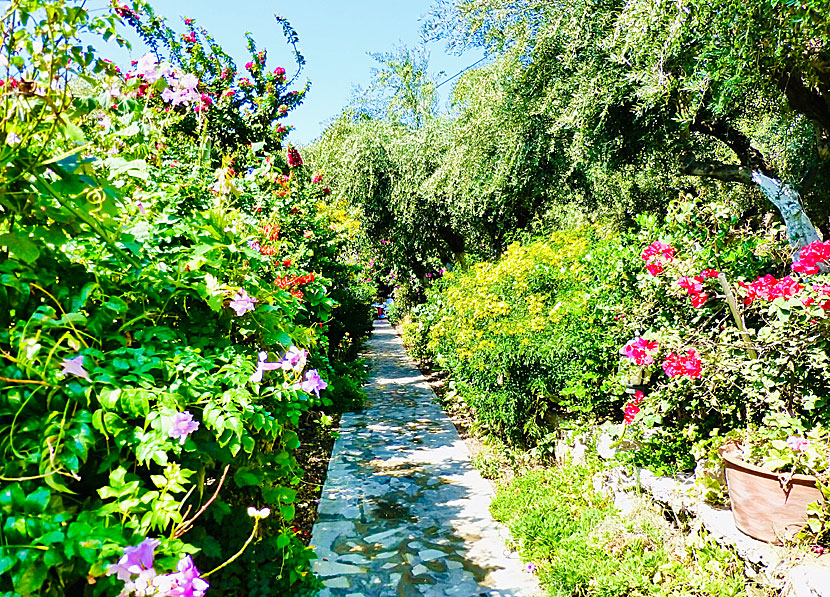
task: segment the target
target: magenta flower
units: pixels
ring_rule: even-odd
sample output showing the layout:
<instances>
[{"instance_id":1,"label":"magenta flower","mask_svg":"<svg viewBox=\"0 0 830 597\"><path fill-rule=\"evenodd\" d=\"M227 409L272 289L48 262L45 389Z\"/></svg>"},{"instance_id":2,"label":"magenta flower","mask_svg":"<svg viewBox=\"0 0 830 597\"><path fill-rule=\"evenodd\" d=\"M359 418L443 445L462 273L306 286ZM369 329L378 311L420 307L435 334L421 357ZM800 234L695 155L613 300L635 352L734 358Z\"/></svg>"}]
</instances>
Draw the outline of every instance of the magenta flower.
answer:
<instances>
[{"instance_id":1,"label":"magenta flower","mask_svg":"<svg viewBox=\"0 0 830 597\"><path fill-rule=\"evenodd\" d=\"M687 376L692 379L701 378L702 363L695 349L689 349L685 355L678 354L671 352L662 364L662 368L669 377Z\"/></svg>"},{"instance_id":2,"label":"magenta flower","mask_svg":"<svg viewBox=\"0 0 830 597\"><path fill-rule=\"evenodd\" d=\"M309 394L314 393L319 398L320 396L319 391L328 387L328 383L321 379L318 370L314 369L307 372L305 376L305 380L299 383L293 384L293 389L301 389Z\"/></svg>"},{"instance_id":3,"label":"magenta flower","mask_svg":"<svg viewBox=\"0 0 830 597\"><path fill-rule=\"evenodd\" d=\"M61 362L62 369L61 373L65 376L71 374L89 380L88 374L83 367L83 355L79 355L71 359L64 359L62 363Z\"/></svg>"},{"instance_id":4,"label":"magenta flower","mask_svg":"<svg viewBox=\"0 0 830 597\"><path fill-rule=\"evenodd\" d=\"M308 357L308 352L304 349L300 349L295 346L291 346L280 361L281 368L286 371L291 370L299 372L304 368Z\"/></svg>"},{"instance_id":5,"label":"magenta flower","mask_svg":"<svg viewBox=\"0 0 830 597\"><path fill-rule=\"evenodd\" d=\"M526 564L525 568L525 572L530 574L534 574L538 571L536 565L531 562L530 562Z\"/></svg>"},{"instance_id":6,"label":"magenta flower","mask_svg":"<svg viewBox=\"0 0 830 597\"><path fill-rule=\"evenodd\" d=\"M653 362L653 355L659 347L659 343L655 341L649 341L641 337L637 337L627 342L620 351L621 354L641 366L651 365Z\"/></svg>"},{"instance_id":7,"label":"magenta flower","mask_svg":"<svg viewBox=\"0 0 830 597\"><path fill-rule=\"evenodd\" d=\"M282 362L267 362L267 352L263 351L259 352L259 358L256 371L250 378L250 381L254 383L261 383L264 371L269 370L275 370L282 367Z\"/></svg>"},{"instance_id":8,"label":"magenta flower","mask_svg":"<svg viewBox=\"0 0 830 597\"><path fill-rule=\"evenodd\" d=\"M193 420L192 414L187 411L182 412L178 412L171 416L165 416L163 420L162 427L167 429L168 436L175 439L179 439L180 444L184 444L188 436L199 428L199 422Z\"/></svg>"},{"instance_id":9,"label":"magenta flower","mask_svg":"<svg viewBox=\"0 0 830 597\"><path fill-rule=\"evenodd\" d=\"M116 564L111 564L106 575L117 574L118 579L124 581L130 581L131 576L139 574L143 571L152 569L155 549L161 542L155 539L145 539L138 545L125 548L123 555Z\"/></svg>"},{"instance_id":10,"label":"magenta flower","mask_svg":"<svg viewBox=\"0 0 830 597\"><path fill-rule=\"evenodd\" d=\"M248 295L244 288L240 288L239 292L233 297L229 304L230 307L235 310L237 316L242 316L248 311L253 311L255 308L254 303L256 303L257 299Z\"/></svg>"}]
</instances>

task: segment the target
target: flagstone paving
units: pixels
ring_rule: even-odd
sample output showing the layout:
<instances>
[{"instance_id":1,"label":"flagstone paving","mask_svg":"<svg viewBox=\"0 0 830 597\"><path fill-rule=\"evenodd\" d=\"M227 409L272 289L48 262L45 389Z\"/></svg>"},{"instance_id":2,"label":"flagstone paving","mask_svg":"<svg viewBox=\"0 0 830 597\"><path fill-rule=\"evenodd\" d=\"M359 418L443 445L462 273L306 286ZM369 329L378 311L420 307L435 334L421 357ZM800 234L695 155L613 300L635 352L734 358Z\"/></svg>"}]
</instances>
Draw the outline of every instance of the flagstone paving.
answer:
<instances>
[{"instance_id":1,"label":"flagstone paving","mask_svg":"<svg viewBox=\"0 0 830 597\"><path fill-rule=\"evenodd\" d=\"M311 540L318 557L313 567L326 585L320 596L445 596L529 597L541 595L535 575L526 573L518 556L505 547L506 532L488 513L493 490L470 463L469 453L453 425L434 400L433 392L405 352L394 330L386 321L377 321L366 351L372 367L367 391L368 399L363 411L343 414L338 437L333 450Z\"/></svg>"}]
</instances>

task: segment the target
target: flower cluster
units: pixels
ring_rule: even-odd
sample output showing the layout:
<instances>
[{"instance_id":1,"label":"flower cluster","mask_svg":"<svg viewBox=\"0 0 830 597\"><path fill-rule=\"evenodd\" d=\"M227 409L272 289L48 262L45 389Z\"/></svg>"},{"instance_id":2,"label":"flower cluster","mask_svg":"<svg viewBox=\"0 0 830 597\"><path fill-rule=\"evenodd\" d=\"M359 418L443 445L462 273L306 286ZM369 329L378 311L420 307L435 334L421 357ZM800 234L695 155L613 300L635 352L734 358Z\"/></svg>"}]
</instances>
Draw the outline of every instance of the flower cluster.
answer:
<instances>
[{"instance_id":1,"label":"flower cluster","mask_svg":"<svg viewBox=\"0 0 830 597\"><path fill-rule=\"evenodd\" d=\"M649 365L653 363L653 353L657 351L659 343L655 341L649 341L641 337L637 337L629 341L620 351L622 355L633 361L638 365L643 366Z\"/></svg>"},{"instance_id":2,"label":"flower cluster","mask_svg":"<svg viewBox=\"0 0 830 597\"><path fill-rule=\"evenodd\" d=\"M303 165L303 161L301 156L298 150L292 146L287 149L287 159L289 167L292 168L298 167Z\"/></svg>"},{"instance_id":3,"label":"flower cluster","mask_svg":"<svg viewBox=\"0 0 830 597\"><path fill-rule=\"evenodd\" d=\"M749 305L759 298L771 301L777 298L783 298L788 299L794 297L804 289L803 285L798 284L794 279L788 276L779 280L768 274L747 285L742 282L737 283L746 293L744 304Z\"/></svg>"},{"instance_id":4,"label":"flower cluster","mask_svg":"<svg viewBox=\"0 0 830 597\"><path fill-rule=\"evenodd\" d=\"M211 104L212 99L204 94L200 94L197 90L199 79L193 73L177 74L168 63L159 63L152 54L147 53L134 63L135 68L126 75L126 79L139 78L145 83L139 89L140 94L146 92L147 86L153 84L161 79L165 79L168 85L161 93L161 99L175 107L185 103L200 101L196 108L200 110Z\"/></svg>"},{"instance_id":5,"label":"flower cluster","mask_svg":"<svg viewBox=\"0 0 830 597\"><path fill-rule=\"evenodd\" d=\"M676 250L670 245L659 241L655 241L642 252L641 257L646 263L646 268L651 275L656 275L662 272L665 264L670 263L673 259Z\"/></svg>"},{"instance_id":6,"label":"flower cluster","mask_svg":"<svg viewBox=\"0 0 830 597\"><path fill-rule=\"evenodd\" d=\"M312 369L307 372L304 380L293 385L293 389L298 390L300 389L308 393L314 393L319 399L320 395L319 391L328 387L328 383L320 378L318 370Z\"/></svg>"},{"instance_id":7,"label":"flower cluster","mask_svg":"<svg viewBox=\"0 0 830 597\"><path fill-rule=\"evenodd\" d=\"M792 265L793 271L809 275L819 273L821 264L830 261L830 241L820 242L822 241L816 241L804 247L799 253L797 259Z\"/></svg>"},{"instance_id":8,"label":"flower cluster","mask_svg":"<svg viewBox=\"0 0 830 597\"><path fill-rule=\"evenodd\" d=\"M677 281L678 286L686 290L691 299L692 305L696 308L700 308L708 299L708 295L703 290L703 285L706 277L717 278L720 273L713 269L704 269L700 275L692 277L682 276Z\"/></svg>"},{"instance_id":9,"label":"flower cluster","mask_svg":"<svg viewBox=\"0 0 830 597\"><path fill-rule=\"evenodd\" d=\"M313 272L302 276L277 276L274 281L275 285L284 290L288 290L290 293L298 298L302 299L303 294L299 287L314 281L316 276ZM286 260L288 263L290 266L290 260ZM282 263L285 265L286 261Z\"/></svg>"},{"instance_id":10,"label":"flower cluster","mask_svg":"<svg viewBox=\"0 0 830 597\"><path fill-rule=\"evenodd\" d=\"M637 415L640 411L639 405L641 404L644 398L644 395L642 391L636 391L633 396L633 399L625 405L624 414L624 421L627 425L632 423Z\"/></svg>"},{"instance_id":11,"label":"flower cluster","mask_svg":"<svg viewBox=\"0 0 830 597\"><path fill-rule=\"evenodd\" d=\"M176 572L162 575L158 575L153 568L154 552L161 542L155 539L145 539L138 545L125 548L124 553L117 563L110 566L107 575L116 574L118 579L126 584L118 597L125 597L130 595L143 596L155 595L161 597L203 597L209 586L208 582L202 578L190 555L185 556L179 560Z\"/></svg>"},{"instance_id":12,"label":"flower cluster","mask_svg":"<svg viewBox=\"0 0 830 597\"><path fill-rule=\"evenodd\" d=\"M685 355L671 352L662 364L662 367L667 375L672 378L682 376L687 376L692 379L701 377L702 363L695 349L689 349Z\"/></svg>"},{"instance_id":13,"label":"flower cluster","mask_svg":"<svg viewBox=\"0 0 830 597\"><path fill-rule=\"evenodd\" d=\"M188 436L199 428L199 422L193 420L193 415L187 411L182 412L177 412L170 416L166 416L162 418L162 429L166 431L169 437L175 439L179 439L180 444L184 444Z\"/></svg>"}]
</instances>

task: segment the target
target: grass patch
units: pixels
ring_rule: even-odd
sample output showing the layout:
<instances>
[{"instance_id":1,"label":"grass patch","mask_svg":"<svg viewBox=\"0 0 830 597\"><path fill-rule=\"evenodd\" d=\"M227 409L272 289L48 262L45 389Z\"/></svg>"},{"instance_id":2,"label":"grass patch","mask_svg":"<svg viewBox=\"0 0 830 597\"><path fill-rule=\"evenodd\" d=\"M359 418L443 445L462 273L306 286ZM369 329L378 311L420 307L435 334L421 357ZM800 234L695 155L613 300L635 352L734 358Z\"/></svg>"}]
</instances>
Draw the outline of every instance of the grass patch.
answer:
<instances>
[{"instance_id":1,"label":"grass patch","mask_svg":"<svg viewBox=\"0 0 830 597\"><path fill-rule=\"evenodd\" d=\"M756 596L766 593L747 585L742 564L733 554L722 549L704 535L696 534L688 536L675 530L645 498L635 498L634 511L622 517L611 499L593 490L591 479L595 470L588 466L566 465L529 471L499 488L491 507L494 517L507 525L523 561L535 563L542 584L549 594L556 597L676 596L680 595L721 597Z\"/></svg>"}]
</instances>

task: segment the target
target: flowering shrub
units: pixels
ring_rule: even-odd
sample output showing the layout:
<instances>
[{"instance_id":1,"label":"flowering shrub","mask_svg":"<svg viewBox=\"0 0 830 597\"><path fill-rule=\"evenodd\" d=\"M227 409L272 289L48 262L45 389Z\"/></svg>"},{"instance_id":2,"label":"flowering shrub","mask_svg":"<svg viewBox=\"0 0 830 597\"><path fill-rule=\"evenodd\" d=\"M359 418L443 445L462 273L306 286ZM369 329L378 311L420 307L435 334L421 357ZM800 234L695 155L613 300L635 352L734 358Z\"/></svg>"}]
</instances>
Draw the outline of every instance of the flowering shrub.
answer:
<instances>
[{"instance_id":1,"label":"flowering shrub","mask_svg":"<svg viewBox=\"0 0 830 597\"><path fill-rule=\"evenodd\" d=\"M592 418L612 415L621 401L623 386L611 380L618 367L618 347L622 339L615 315L628 300L626 279L633 281L633 247L622 246L619 238L587 229L568 233L558 233L523 246L518 243L510 246L498 262L473 265L468 272L449 272L429 290L427 303L413 311L414 322L405 327L408 343L451 372L462 397L475 409L478 422L485 430L505 436L518 443L532 443L541 438L556 418L566 416ZM644 360L654 347L646 340L632 344L627 350Z\"/></svg>"},{"instance_id":2,"label":"flowering shrub","mask_svg":"<svg viewBox=\"0 0 830 597\"><path fill-rule=\"evenodd\" d=\"M701 209L701 203L680 203L662 230L651 229L665 239L671 236L672 258L657 274L647 270L640 275L640 301L624 321L631 334L644 334L659 346L650 356L654 363L634 359L621 371L623 380L646 365L653 371L658 363L666 376L637 374L646 380L636 387L646 394L638 408L642 411L631 431L635 435L649 428L637 458L642 465L690 468L705 446L722 443L716 436L728 435L730 430L776 428L784 440L814 426L828 423L823 405L830 380L826 339L823 331L827 322L823 275L794 274L776 278L775 273L790 270L787 251L762 233L732 230L730 242L712 246L699 238L716 238L733 223L723 220L723 208ZM799 253L807 256L805 263L820 263L824 243L815 243ZM634 342L623 347L623 354L634 351ZM685 304L677 288L693 300Z\"/></svg>"},{"instance_id":3,"label":"flowering shrub","mask_svg":"<svg viewBox=\"0 0 830 597\"><path fill-rule=\"evenodd\" d=\"M329 405L349 367L341 364L343 333L358 340L362 327L331 321L338 302L358 312L361 295L350 290L358 268L337 258L348 252L348 239L337 232L338 220L318 203L323 194L305 182L306 172L283 165L277 136L249 144L268 105L217 132L221 91L235 85L233 73L221 71L224 53L200 54L194 28L166 59L144 57L127 78L109 61L97 58L77 36L116 35L120 18L134 26L154 15L142 4L91 17L83 8L60 1L15 0L5 7L0 27L3 38L24 40L3 45L4 81L27 82L2 88L3 159L0 173L0 417L3 485L0 489L0 593L17 595L132 594L186 595L261 592L299 594L314 587L308 564L312 554L290 527L301 473L292 454L299 444L296 429L304 411ZM280 168L295 181L288 195L275 198L269 172ZM286 277L302 282L302 297L275 282ZM274 515L248 518L246 508ZM244 99L257 106L254 89Z\"/></svg>"}]
</instances>

